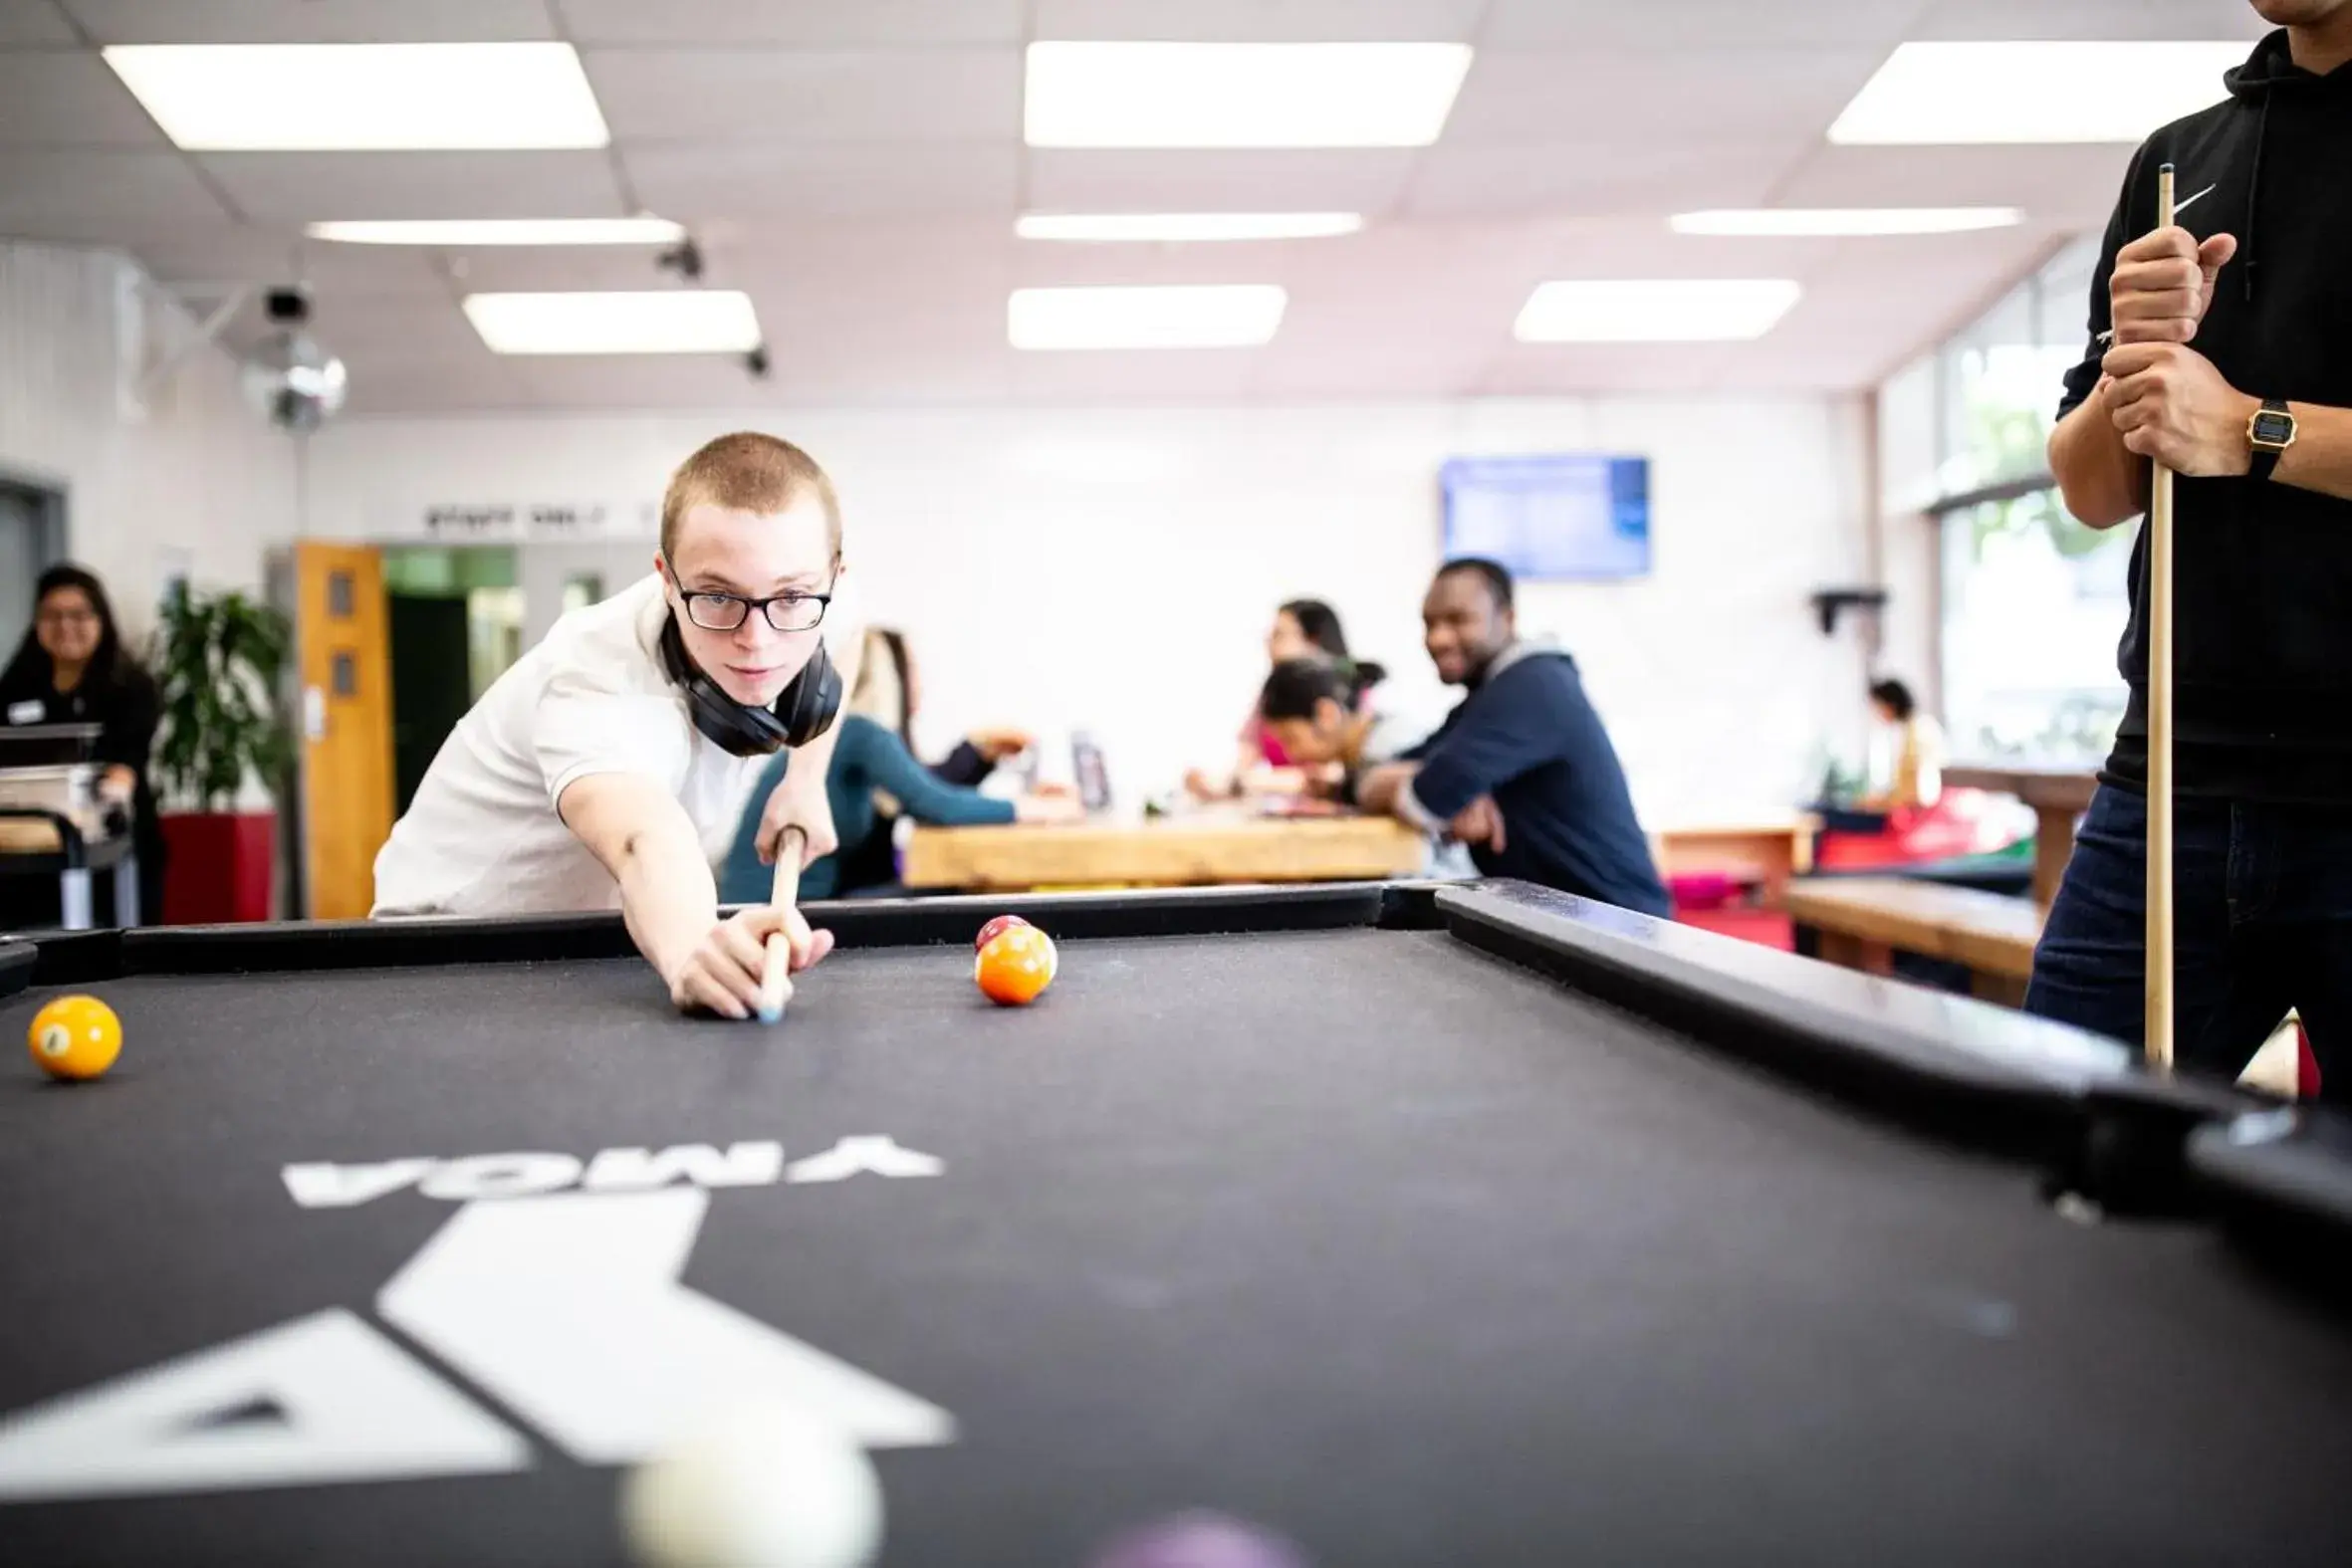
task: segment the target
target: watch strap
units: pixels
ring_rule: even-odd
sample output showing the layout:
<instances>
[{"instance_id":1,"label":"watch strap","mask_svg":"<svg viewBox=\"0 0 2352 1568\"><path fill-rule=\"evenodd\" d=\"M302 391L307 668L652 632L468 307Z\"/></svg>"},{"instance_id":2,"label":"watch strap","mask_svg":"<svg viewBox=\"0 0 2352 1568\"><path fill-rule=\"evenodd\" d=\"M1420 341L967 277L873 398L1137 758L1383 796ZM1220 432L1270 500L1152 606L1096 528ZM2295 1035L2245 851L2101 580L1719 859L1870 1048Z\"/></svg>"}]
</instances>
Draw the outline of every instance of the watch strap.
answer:
<instances>
[{"instance_id":1,"label":"watch strap","mask_svg":"<svg viewBox=\"0 0 2352 1568\"><path fill-rule=\"evenodd\" d=\"M2258 482L2269 482L2285 449L2284 445L2265 445L2258 442L2251 443L2249 477ZM2292 430L2292 415L2287 402L2277 399L2266 399L2253 419L2257 425L2264 415L2276 415L2287 419Z\"/></svg>"}]
</instances>

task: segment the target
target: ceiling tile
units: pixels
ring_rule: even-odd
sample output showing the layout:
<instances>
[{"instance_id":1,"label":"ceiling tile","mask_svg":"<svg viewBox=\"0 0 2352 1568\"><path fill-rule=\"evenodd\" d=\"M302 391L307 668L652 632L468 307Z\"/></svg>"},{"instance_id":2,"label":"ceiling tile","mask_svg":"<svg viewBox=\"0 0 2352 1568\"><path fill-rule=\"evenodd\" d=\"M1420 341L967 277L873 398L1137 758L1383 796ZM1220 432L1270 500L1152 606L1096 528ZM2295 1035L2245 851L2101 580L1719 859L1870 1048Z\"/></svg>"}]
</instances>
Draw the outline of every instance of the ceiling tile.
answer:
<instances>
[{"instance_id":1,"label":"ceiling tile","mask_svg":"<svg viewBox=\"0 0 2352 1568\"><path fill-rule=\"evenodd\" d=\"M1230 42L1470 42L1488 0L1036 0L1036 38L1051 40Z\"/></svg>"},{"instance_id":2,"label":"ceiling tile","mask_svg":"<svg viewBox=\"0 0 2352 1568\"><path fill-rule=\"evenodd\" d=\"M120 224L128 231L147 232L171 222L218 223L228 216L188 162L176 152L43 150L0 152L0 231L28 238L43 238L51 225Z\"/></svg>"},{"instance_id":3,"label":"ceiling tile","mask_svg":"<svg viewBox=\"0 0 2352 1568\"><path fill-rule=\"evenodd\" d=\"M1019 354L1011 377L1013 394L1026 400L1059 403L1134 402L1238 399L1247 393L1257 350L1247 348L1137 352L1077 351L1027 352Z\"/></svg>"},{"instance_id":4,"label":"ceiling tile","mask_svg":"<svg viewBox=\"0 0 2352 1568\"><path fill-rule=\"evenodd\" d=\"M659 138L813 143L851 142L1016 141L1021 134L1022 63L1018 50L949 49L899 52L810 53L767 49L591 50L584 58L588 75L615 140Z\"/></svg>"},{"instance_id":5,"label":"ceiling tile","mask_svg":"<svg viewBox=\"0 0 2352 1568\"><path fill-rule=\"evenodd\" d=\"M1851 393L1878 380L1901 355L1891 361L1880 348L1868 344L1801 346L1793 344L1766 347L1743 344L1713 375L1708 388L1717 393L1748 393L1764 395Z\"/></svg>"},{"instance_id":6,"label":"ceiling tile","mask_svg":"<svg viewBox=\"0 0 2352 1568\"><path fill-rule=\"evenodd\" d=\"M0 51L0 146L58 146L120 147L168 150L171 145L100 56L90 51Z\"/></svg>"},{"instance_id":7,"label":"ceiling tile","mask_svg":"<svg viewBox=\"0 0 2352 1568\"><path fill-rule=\"evenodd\" d=\"M1402 210L1415 218L1531 215L1574 217L1643 214L1662 220L1676 210L1762 205L1798 155L1779 145L1745 143L1708 144L1667 141L1628 143L1607 140L1545 148L1437 146L1424 152Z\"/></svg>"},{"instance_id":8,"label":"ceiling tile","mask_svg":"<svg viewBox=\"0 0 2352 1568\"><path fill-rule=\"evenodd\" d=\"M1399 149L1282 151L1156 151L1034 149L1028 155L1027 209L1056 212L1350 211L1377 217L1394 209L1420 153Z\"/></svg>"},{"instance_id":9,"label":"ceiling tile","mask_svg":"<svg viewBox=\"0 0 2352 1568\"><path fill-rule=\"evenodd\" d=\"M474 374L449 368L404 366L372 369L362 363L352 363L351 391L343 418L475 412L537 410L551 404L519 375L510 363L498 362Z\"/></svg>"},{"instance_id":10,"label":"ceiling tile","mask_svg":"<svg viewBox=\"0 0 2352 1568\"><path fill-rule=\"evenodd\" d=\"M200 161L249 218L300 223L336 219L407 219L596 217L627 216L607 153L599 151L208 153Z\"/></svg>"},{"instance_id":11,"label":"ceiling tile","mask_svg":"<svg viewBox=\"0 0 2352 1568\"><path fill-rule=\"evenodd\" d=\"M621 158L633 188L649 210L685 223L708 217L783 218L928 218L999 213L1010 226L1021 182L1018 146L801 147L689 142L644 144L622 148Z\"/></svg>"},{"instance_id":12,"label":"ceiling tile","mask_svg":"<svg viewBox=\"0 0 2352 1568\"><path fill-rule=\"evenodd\" d=\"M2181 40L2258 39L2271 28L2244 0L1940 0L1907 36L1924 40Z\"/></svg>"},{"instance_id":13,"label":"ceiling tile","mask_svg":"<svg viewBox=\"0 0 2352 1568\"><path fill-rule=\"evenodd\" d=\"M1705 40L1710 48L1756 46L1892 47L1927 6L1927 0L1678 0L1666 9L1628 4L1623 0L1494 0L1480 40L1493 48L1635 47L1681 54L1693 40Z\"/></svg>"},{"instance_id":14,"label":"ceiling tile","mask_svg":"<svg viewBox=\"0 0 2352 1568\"><path fill-rule=\"evenodd\" d=\"M853 48L876 45L929 47L1020 43L1024 36L1024 0L551 0L568 36L585 45L631 44L739 44L821 48Z\"/></svg>"},{"instance_id":15,"label":"ceiling tile","mask_svg":"<svg viewBox=\"0 0 2352 1568\"><path fill-rule=\"evenodd\" d=\"M528 391L533 406L561 408L652 409L676 406L746 408L770 400L772 382L762 382L750 374L739 357L731 355L649 356L514 356L505 360L502 367Z\"/></svg>"},{"instance_id":16,"label":"ceiling tile","mask_svg":"<svg viewBox=\"0 0 2352 1568\"><path fill-rule=\"evenodd\" d=\"M495 370L504 361L482 342L453 297L397 301L340 296L323 288L314 295L314 322L321 343L351 364L355 378L370 374L442 368L453 376L471 377Z\"/></svg>"},{"instance_id":17,"label":"ceiling tile","mask_svg":"<svg viewBox=\"0 0 2352 1568\"><path fill-rule=\"evenodd\" d=\"M451 287L428 253L409 249L305 243L289 230L267 230L246 225L218 224L206 226L181 225L167 234L134 242L129 248L152 275L165 282L210 285L243 282L263 284L299 279L311 285L322 300L401 298L447 302Z\"/></svg>"},{"instance_id":18,"label":"ceiling tile","mask_svg":"<svg viewBox=\"0 0 2352 1568\"><path fill-rule=\"evenodd\" d=\"M950 348L939 344L865 345L847 352L824 343L781 338L772 350L775 360L767 390L774 397L793 404L926 406L999 403L1012 393L1017 354L1001 341L975 348Z\"/></svg>"},{"instance_id":19,"label":"ceiling tile","mask_svg":"<svg viewBox=\"0 0 2352 1568\"><path fill-rule=\"evenodd\" d=\"M1317 346L1268 354L1252 367L1248 390L1253 398L1263 401L1354 400L1365 396L1445 398L1472 395L1478 388L1493 345L1453 339L1433 344L1416 344L1390 336L1357 336L1338 341L1314 340Z\"/></svg>"},{"instance_id":20,"label":"ceiling tile","mask_svg":"<svg viewBox=\"0 0 2352 1568\"><path fill-rule=\"evenodd\" d=\"M1477 387L1478 394L1510 396L1665 392L1707 388L1730 359L1735 345L1714 343L1616 344L1510 344L1485 368Z\"/></svg>"},{"instance_id":21,"label":"ceiling tile","mask_svg":"<svg viewBox=\"0 0 2352 1568\"><path fill-rule=\"evenodd\" d=\"M2120 190L2132 149L2106 145L2039 146L2028 148L1986 146L1836 146L1823 142L1774 190L1771 205L1792 207L2008 205L2020 207L2040 222L2102 228Z\"/></svg>"},{"instance_id":22,"label":"ceiling tile","mask_svg":"<svg viewBox=\"0 0 2352 1568\"><path fill-rule=\"evenodd\" d=\"M1013 283L1020 287L1100 287L1248 283L1288 283L1296 270L1300 247L1277 243L1178 245L1085 245L1021 243L1011 264Z\"/></svg>"},{"instance_id":23,"label":"ceiling tile","mask_svg":"<svg viewBox=\"0 0 2352 1568\"><path fill-rule=\"evenodd\" d=\"M433 276L464 292L527 292L535 290L631 291L692 286L656 261L667 247L483 247L450 251L421 251L402 248L314 243L308 250L313 255L378 250L419 258ZM706 268L701 284L706 287L730 288L739 286L722 253L705 246Z\"/></svg>"},{"instance_id":24,"label":"ceiling tile","mask_svg":"<svg viewBox=\"0 0 2352 1568\"><path fill-rule=\"evenodd\" d=\"M1826 48L1739 52L1713 48L1672 54L1617 50L1484 56L1473 66L1444 136L1448 149L1504 145L1735 142L1750 139L1785 141L1793 151L1819 137L1883 62L1882 51Z\"/></svg>"},{"instance_id":25,"label":"ceiling tile","mask_svg":"<svg viewBox=\"0 0 2352 1568\"><path fill-rule=\"evenodd\" d=\"M276 0L64 0L63 4L100 44L231 44L533 41L554 37L544 0L303 0L298 5Z\"/></svg>"},{"instance_id":26,"label":"ceiling tile","mask_svg":"<svg viewBox=\"0 0 2352 1568\"><path fill-rule=\"evenodd\" d=\"M718 264L756 293L762 281L782 281L803 297L840 297L895 313L906 290L936 295L961 290L998 300L1010 285L1017 246L1009 222L983 216L954 221L806 223L789 220L714 228L711 249Z\"/></svg>"},{"instance_id":27,"label":"ceiling tile","mask_svg":"<svg viewBox=\"0 0 2352 1568\"><path fill-rule=\"evenodd\" d=\"M73 45L79 42L72 26L50 0L0 0L0 46L39 45Z\"/></svg>"},{"instance_id":28,"label":"ceiling tile","mask_svg":"<svg viewBox=\"0 0 2352 1568\"><path fill-rule=\"evenodd\" d=\"M1963 235L1848 242L1811 282L1806 295L1784 320L1782 328L1793 341L1815 336L1827 342L1853 333L1884 331L1905 353L1937 340L1981 314L2014 283L2063 246L2064 235L2046 229L2026 228ZM2087 311L2069 302L2060 307L2069 320Z\"/></svg>"}]
</instances>

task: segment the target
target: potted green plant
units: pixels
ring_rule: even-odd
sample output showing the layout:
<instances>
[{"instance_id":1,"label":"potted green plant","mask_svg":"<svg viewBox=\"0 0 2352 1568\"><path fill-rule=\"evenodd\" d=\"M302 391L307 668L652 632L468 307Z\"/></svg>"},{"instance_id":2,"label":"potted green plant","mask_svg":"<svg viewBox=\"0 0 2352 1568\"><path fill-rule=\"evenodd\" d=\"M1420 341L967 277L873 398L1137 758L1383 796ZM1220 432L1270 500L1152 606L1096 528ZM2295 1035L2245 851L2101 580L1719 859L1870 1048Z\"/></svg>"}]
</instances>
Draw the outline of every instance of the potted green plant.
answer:
<instances>
[{"instance_id":1,"label":"potted green plant","mask_svg":"<svg viewBox=\"0 0 2352 1568\"><path fill-rule=\"evenodd\" d=\"M276 811L270 807L240 809L252 785L273 801L292 760L292 739L278 712L277 695L290 653L293 631L285 614L242 592L196 593L178 579L163 598L150 663L159 687L159 728L152 768L168 809L161 819L167 855L163 920L175 924L268 920L275 872Z\"/></svg>"}]
</instances>

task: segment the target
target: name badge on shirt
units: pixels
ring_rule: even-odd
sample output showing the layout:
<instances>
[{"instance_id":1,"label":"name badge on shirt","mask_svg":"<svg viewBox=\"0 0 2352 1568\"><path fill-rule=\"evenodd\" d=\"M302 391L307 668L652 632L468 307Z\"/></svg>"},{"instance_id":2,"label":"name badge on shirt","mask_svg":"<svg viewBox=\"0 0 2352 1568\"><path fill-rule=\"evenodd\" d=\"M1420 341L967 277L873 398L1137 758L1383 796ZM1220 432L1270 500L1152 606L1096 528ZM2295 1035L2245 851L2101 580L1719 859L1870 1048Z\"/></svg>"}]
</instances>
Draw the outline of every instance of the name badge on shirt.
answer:
<instances>
[{"instance_id":1,"label":"name badge on shirt","mask_svg":"<svg viewBox=\"0 0 2352 1568\"><path fill-rule=\"evenodd\" d=\"M45 705L36 699L11 704L6 711L7 722L12 725L24 725L37 724L44 718Z\"/></svg>"}]
</instances>

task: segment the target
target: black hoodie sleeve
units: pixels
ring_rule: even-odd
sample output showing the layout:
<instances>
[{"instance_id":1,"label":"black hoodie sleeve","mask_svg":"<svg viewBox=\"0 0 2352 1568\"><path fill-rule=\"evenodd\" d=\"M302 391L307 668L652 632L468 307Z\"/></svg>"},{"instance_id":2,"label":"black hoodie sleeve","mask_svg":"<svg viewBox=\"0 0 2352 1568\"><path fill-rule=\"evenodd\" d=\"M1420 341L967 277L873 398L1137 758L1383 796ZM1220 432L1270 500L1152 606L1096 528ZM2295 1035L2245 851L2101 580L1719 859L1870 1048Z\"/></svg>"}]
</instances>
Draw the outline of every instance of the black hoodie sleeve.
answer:
<instances>
[{"instance_id":1,"label":"black hoodie sleeve","mask_svg":"<svg viewBox=\"0 0 2352 1568\"><path fill-rule=\"evenodd\" d=\"M976 787L994 774L996 765L967 739L961 742L948 757L930 768L930 773L945 784L962 787Z\"/></svg>"},{"instance_id":2,"label":"black hoodie sleeve","mask_svg":"<svg viewBox=\"0 0 2352 1568\"><path fill-rule=\"evenodd\" d=\"M2104 235L2100 258L2092 276L2088 306L2088 339L2083 360L2064 374L2064 393L2056 414L2060 420L2089 398L2102 375L2101 364L2109 346L2105 339L2112 327L2110 291L2112 276L2119 251L2137 231L2133 223L2136 191L2140 188L2142 171L2150 155L2150 144L2143 144L2130 161L2122 191Z\"/></svg>"}]
</instances>

